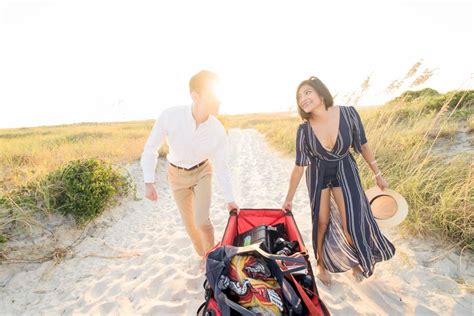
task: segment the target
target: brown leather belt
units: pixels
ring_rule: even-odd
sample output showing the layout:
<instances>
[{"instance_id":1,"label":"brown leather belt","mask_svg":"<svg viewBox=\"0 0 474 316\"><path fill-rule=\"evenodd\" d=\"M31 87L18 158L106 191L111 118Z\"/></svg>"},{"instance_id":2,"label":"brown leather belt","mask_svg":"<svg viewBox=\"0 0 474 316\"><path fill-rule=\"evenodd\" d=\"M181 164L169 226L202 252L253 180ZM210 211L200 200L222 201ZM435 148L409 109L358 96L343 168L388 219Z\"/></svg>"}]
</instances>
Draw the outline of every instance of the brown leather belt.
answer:
<instances>
[{"instance_id":1,"label":"brown leather belt","mask_svg":"<svg viewBox=\"0 0 474 316\"><path fill-rule=\"evenodd\" d=\"M201 166L205 164L207 161L207 159L198 164L189 168L180 167L175 165L170 162L168 163L172 166L176 168L181 170L190 171L196 169Z\"/></svg>"}]
</instances>

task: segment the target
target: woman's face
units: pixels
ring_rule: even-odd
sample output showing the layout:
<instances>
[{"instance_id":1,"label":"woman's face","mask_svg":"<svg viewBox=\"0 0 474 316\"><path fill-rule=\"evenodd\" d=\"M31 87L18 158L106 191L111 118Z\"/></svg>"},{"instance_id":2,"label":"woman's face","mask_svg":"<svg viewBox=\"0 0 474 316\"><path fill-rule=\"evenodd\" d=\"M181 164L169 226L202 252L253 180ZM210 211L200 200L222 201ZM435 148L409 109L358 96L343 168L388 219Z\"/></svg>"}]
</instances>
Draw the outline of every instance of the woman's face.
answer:
<instances>
[{"instance_id":1,"label":"woman's face","mask_svg":"<svg viewBox=\"0 0 474 316\"><path fill-rule=\"evenodd\" d=\"M299 90L297 95L297 99L298 105L304 112L309 113L311 112L318 107L323 105L322 99L320 97L316 91L309 85L303 85Z\"/></svg>"}]
</instances>

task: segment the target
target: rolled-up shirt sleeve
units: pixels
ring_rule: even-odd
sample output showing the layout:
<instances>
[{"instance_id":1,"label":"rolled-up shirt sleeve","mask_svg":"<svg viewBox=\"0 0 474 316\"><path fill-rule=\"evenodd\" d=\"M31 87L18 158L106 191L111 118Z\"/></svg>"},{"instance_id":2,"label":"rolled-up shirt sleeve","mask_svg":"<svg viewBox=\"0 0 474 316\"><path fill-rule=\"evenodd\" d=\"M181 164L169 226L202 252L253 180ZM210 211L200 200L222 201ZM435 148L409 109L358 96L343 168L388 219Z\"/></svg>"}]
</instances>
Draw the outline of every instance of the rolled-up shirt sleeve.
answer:
<instances>
[{"instance_id":1,"label":"rolled-up shirt sleeve","mask_svg":"<svg viewBox=\"0 0 474 316\"><path fill-rule=\"evenodd\" d=\"M163 112L155 122L150 134L144 147L144 150L141 156L140 162L143 173L144 181L146 183L155 183L155 171L157 163L158 151L162 144L166 136L166 112Z\"/></svg>"},{"instance_id":2,"label":"rolled-up shirt sleeve","mask_svg":"<svg viewBox=\"0 0 474 316\"><path fill-rule=\"evenodd\" d=\"M214 165L216 178L219 185L224 195L226 203L234 202L233 189L232 191L231 177L230 170L227 163L228 147L226 132L223 129L219 136L220 138L217 148L211 157L211 161L212 161Z\"/></svg>"}]
</instances>

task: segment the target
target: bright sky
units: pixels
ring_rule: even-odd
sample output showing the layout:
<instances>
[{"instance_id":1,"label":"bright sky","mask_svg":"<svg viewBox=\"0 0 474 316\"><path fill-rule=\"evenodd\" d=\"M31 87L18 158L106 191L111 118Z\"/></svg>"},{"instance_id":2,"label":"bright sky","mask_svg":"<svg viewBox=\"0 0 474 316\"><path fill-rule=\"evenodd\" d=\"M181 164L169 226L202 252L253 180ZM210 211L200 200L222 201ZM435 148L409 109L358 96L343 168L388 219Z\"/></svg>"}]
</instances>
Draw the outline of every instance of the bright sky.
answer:
<instances>
[{"instance_id":1,"label":"bright sky","mask_svg":"<svg viewBox=\"0 0 474 316\"><path fill-rule=\"evenodd\" d=\"M226 93L221 113L277 112L295 108L295 90L299 82L314 74L324 81L333 94L341 96L359 89L362 82L371 74L371 86L358 105L378 104L392 97L382 92L393 80L401 79L416 61L423 59L419 74L426 68L435 69L435 75L420 88L428 86L443 92L463 88L474 88L474 6L471 1L312 1L218 1L98 1L10 1L0 0L0 128L46 125L89 121L118 121L156 118L161 110L174 105L189 104L188 79L202 68L212 70L221 76ZM336 101L344 103L340 96Z\"/></svg>"}]
</instances>

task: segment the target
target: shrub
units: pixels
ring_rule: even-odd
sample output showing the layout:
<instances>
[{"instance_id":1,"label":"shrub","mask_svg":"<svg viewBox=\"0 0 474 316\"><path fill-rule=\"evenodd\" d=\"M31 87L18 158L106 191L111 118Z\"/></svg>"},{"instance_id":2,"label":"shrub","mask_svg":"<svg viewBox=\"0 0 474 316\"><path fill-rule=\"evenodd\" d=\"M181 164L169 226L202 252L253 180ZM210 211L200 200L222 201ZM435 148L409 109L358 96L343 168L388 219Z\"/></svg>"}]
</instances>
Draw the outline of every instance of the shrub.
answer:
<instances>
[{"instance_id":1,"label":"shrub","mask_svg":"<svg viewBox=\"0 0 474 316\"><path fill-rule=\"evenodd\" d=\"M421 97L435 97L439 95L439 93L435 90L430 88L426 88L421 90L415 91L406 91L394 100L402 100L406 102L410 102L415 100Z\"/></svg>"},{"instance_id":2,"label":"shrub","mask_svg":"<svg viewBox=\"0 0 474 316\"><path fill-rule=\"evenodd\" d=\"M45 180L48 184L49 192L49 201L44 201L52 208L65 215L69 215L73 216L77 223L81 224L98 216L112 202L112 198L117 194L123 195L129 192L131 185L129 178L122 175L107 162L97 159L87 159L71 161L65 166L47 176Z\"/></svg>"},{"instance_id":3,"label":"shrub","mask_svg":"<svg viewBox=\"0 0 474 316\"><path fill-rule=\"evenodd\" d=\"M474 90L465 91L462 90L458 91L452 91L445 94L434 97L427 100L425 107L427 110L436 112L440 110L446 103L449 110L453 110L458 104L458 110L459 109L471 107L474 105Z\"/></svg>"}]
</instances>

